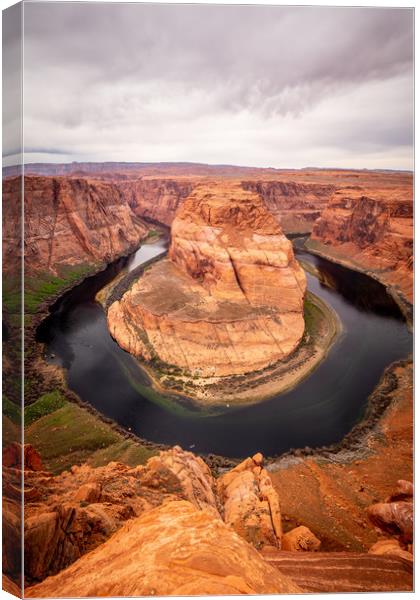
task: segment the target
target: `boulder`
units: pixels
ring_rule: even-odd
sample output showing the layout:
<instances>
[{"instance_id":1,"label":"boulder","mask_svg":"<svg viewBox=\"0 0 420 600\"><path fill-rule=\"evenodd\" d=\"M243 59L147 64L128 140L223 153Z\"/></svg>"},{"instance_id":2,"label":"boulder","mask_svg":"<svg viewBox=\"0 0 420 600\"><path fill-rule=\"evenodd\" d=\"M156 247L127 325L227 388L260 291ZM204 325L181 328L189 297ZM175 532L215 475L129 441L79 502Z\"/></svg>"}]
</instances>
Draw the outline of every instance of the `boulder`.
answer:
<instances>
[{"instance_id":1,"label":"boulder","mask_svg":"<svg viewBox=\"0 0 420 600\"><path fill-rule=\"evenodd\" d=\"M304 526L300 526L295 528L283 535L281 546L283 550L296 552L297 551L319 551L322 542L310 531L310 529Z\"/></svg>"},{"instance_id":2,"label":"boulder","mask_svg":"<svg viewBox=\"0 0 420 600\"><path fill-rule=\"evenodd\" d=\"M398 556L401 558L410 562L413 562L413 554L403 549L397 540L393 539L389 539L385 540L381 540L372 545L370 549L369 548L369 553L373 554L382 555Z\"/></svg>"},{"instance_id":3,"label":"boulder","mask_svg":"<svg viewBox=\"0 0 420 600\"><path fill-rule=\"evenodd\" d=\"M402 540L406 543L411 543L413 540L413 502L400 501L399 502L379 503L373 505L368 508L368 515L373 524L384 531L393 535L400 535Z\"/></svg>"}]
</instances>

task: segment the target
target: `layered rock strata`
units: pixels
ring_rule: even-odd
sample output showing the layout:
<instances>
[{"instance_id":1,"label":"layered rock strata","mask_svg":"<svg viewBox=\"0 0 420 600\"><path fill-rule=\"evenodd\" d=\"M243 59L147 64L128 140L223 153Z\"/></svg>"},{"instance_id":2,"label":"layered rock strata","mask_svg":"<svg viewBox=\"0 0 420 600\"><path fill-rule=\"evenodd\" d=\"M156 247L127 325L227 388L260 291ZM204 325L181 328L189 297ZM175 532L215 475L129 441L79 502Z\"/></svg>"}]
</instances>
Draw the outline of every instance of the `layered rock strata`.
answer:
<instances>
[{"instance_id":1,"label":"layered rock strata","mask_svg":"<svg viewBox=\"0 0 420 600\"><path fill-rule=\"evenodd\" d=\"M258 196L234 184L198 186L181 207L173 224L169 259L151 267L108 311L108 322L111 334L124 349L147 361L157 359L202 378L231 376L261 369L286 357L297 347L304 331L303 306L306 283L304 272L294 258L292 246L282 233L280 227Z\"/></svg>"},{"instance_id":2,"label":"layered rock strata","mask_svg":"<svg viewBox=\"0 0 420 600\"><path fill-rule=\"evenodd\" d=\"M359 186L348 187L336 191L314 227L309 245L311 249L324 253L329 257L368 272L387 285L394 287L408 300L412 303L413 285L413 205L412 186L389 189L365 189Z\"/></svg>"},{"instance_id":3,"label":"layered rock strata","mask_svg":"<svg viewBox=\"0 0 420 600\"><path fill-rule=\"evenodd\" d=\"M294 582L264 561L256 551L219 519L204 511L199 511L186 500L168 503L128 523L116 534L100 547L81 558L78 562L61 573L27 590L27 597L60 597L202 595L283 593L297 593L302 591Z\"/></svg>"},{"instance_id":4,"label":"layered rock strata","mask_svg":"<svg viewBox=\"0 0 420 600\"><path fill-rule=\"evenodd\" d=\"M156 221L165 225L170 226L175 216L177 210L192 191L197 183L197 180L186 178L162 178L144 177L136 180L124 181L117 182L118 187L126 200L137 215L151 221Z\"/></svg>"},{"instance_id":5,"label":"layered rock strata","mask_svg":"<svg viewBox=\"0 0 420 600\"><path fill-rule=\"evenodd\" d=\"M327 207L328 203L336 188L333 184L304 183L297 181L266 180L258 181L249 180L241 182L244 189L256 192L261 196L270 212L276 217L285 233L306 234L311 232L315 222L321 215L323 210Z\"/></svg>"},{"instance_id":6,"label":"layered rock strata","mask_svg":"<svg viewBox=\"0 0 420 600\"><path fill-rule=\"evenodd\" d=\"M29 276L34 271L44 271L57 274L63 266L104 263L110 262L136 248L148 232L147 225L134 213L126 199L118 188L112 183L65 177L51 177L25 176L25 267ZM12 201L19 187L18 177L3 180L4 220L7 225L4 241L6 268L10 268L20 255L20 238L13 229L13 224L20 224L20 214L16 213L19 205Z\"/></svg>"},{"instance_id":7,"label":"layered rock strata","mask_svg":"<svg viewBox=\"0 0 420 600\"><path fill-rule=\"evenodd\" d=\"M370 554L349 552L286 552L268 548L263 550L263 556L270 565L277 568L280 573L289 577L306 593L331 593L409 591L413 591L413 572L410 562L395 556L379 556Z\"/></svg>"}]
</instances>

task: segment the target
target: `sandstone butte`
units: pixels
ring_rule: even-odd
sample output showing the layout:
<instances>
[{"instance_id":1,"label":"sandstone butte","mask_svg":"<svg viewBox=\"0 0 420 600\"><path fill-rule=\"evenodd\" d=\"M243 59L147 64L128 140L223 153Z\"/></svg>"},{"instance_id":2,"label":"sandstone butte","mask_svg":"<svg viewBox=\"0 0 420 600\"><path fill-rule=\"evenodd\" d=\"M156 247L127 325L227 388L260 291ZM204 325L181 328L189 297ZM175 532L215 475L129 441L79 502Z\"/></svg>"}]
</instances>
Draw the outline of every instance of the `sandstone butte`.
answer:
<instances>
[{"instance_id":1,"label":"sandstone butte","mask_svg":"<svg viewBox=\"0 0 420 600\"><path fill-rule=\"evenodd\" d=\"M172 224L169 257L148 269L121 298L110 306L108 313L109 331L123 349L148 361L157 357L163 363L175 366L198 378L224 377L242 374L264 368L288 356L298 346L304 331L303 304L306 285L305 273L295 259L291 243L283 234L279 225L258 195L235 184L216 183L199 185L184 202Z\"/></svg>"},{"instance_id":2,"label":"sandstone butte","mask_svg":"<svg viewBox=\"0 0 420 600\"><path fill-rule=\"evenodd\" d=\"M351 267L367 272L386 285L390 287L411 304L413 300L413 196L412 183L409 179L404 186L390 188L386 187L366 188L362 186L350 186L336 191L314 226L308 247L312 250Z\"/></svg>"},{"instance_id":3,"label":"sandstone butte","mask_svg":"<svg viewBox=\"0 0 420 600\"><path fill-rule=\"evenodd\" d=\"M314 536L303 526L284 535L282 528L281 499L272 485L269 473L264 468L262 454L257 454L215 479L202 459L177 447L153 456L144 466L130 467L114 462L103 467L77 466L56 476L45 471L35 449L26 446L24 471L25 521L25 597L67 597L289 593L333 591L403 591L412 589L412 563L410 546L387 533L388 550L364 553L315 551L319 544L287 551L281 549L283 539L302 537L301 530L305 530L306 540ZM19 537L19 524L13 509L20 514L19 499L21 472L19 468L20 448L13 446L4 450L5 522L8 533ZM17 580L19 561L8 534L4 539L4 586L13 593L18 593ZM400 516L412 503L412 496L406 494L385 499L392 502L397 498L403 509L384 519L385 532L393 524L396 535L402 522L406 537L408 521ZM399 482L398 494L406 486L409 482ZM384 514L376 507L372 507L372 514ZM377 515L375 524L383 523Z\"/></svg>"}]
</instances>

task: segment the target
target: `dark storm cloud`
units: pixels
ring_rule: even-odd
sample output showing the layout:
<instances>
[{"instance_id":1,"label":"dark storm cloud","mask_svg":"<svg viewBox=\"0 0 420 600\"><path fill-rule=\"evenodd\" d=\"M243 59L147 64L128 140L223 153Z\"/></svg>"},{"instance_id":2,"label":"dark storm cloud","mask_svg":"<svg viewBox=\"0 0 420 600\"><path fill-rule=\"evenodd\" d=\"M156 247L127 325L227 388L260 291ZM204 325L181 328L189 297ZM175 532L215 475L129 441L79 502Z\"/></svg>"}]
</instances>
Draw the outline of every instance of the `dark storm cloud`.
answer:
<instances>
[{"instance_id":1,"label":"dark storm cloud","mask_svg":"<svg viewBox=\"0 0 420 600\"><path fill-rule=\"evenodd\" d=\"M360 149L365 149L361 161L374 163L395 150L395 162L405 162L410 154L412 122L412 11L404 9L248 6L34 3L25 4L25 129L27 146L56 149L76 158L128 160L197 160L282 166L287 159L301 167L312 155L322 164L344 160L347 150L349 164Z\"/></svg>"}]
</instances>

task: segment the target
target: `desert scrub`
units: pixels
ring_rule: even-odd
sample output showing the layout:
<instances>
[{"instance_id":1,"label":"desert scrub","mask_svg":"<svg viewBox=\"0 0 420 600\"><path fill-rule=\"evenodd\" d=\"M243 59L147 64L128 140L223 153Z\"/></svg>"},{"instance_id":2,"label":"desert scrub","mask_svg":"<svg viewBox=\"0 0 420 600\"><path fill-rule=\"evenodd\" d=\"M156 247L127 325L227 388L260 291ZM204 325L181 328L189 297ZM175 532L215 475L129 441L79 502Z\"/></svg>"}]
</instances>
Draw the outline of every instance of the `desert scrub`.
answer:
<instances>
[{"instance_id":1,"label":"desert scrub","mask_svg":"<svg viewBox=\"0 0 420 600\"><path fill-rule=\"evenodd\" d=\"M24 411L25 425L29 425L38 419L55 411L62 407L66 404L66 400L62 395L59 390L54 390L44 394L32 404L26 407Z\"/></svg>"}]
</instances>

